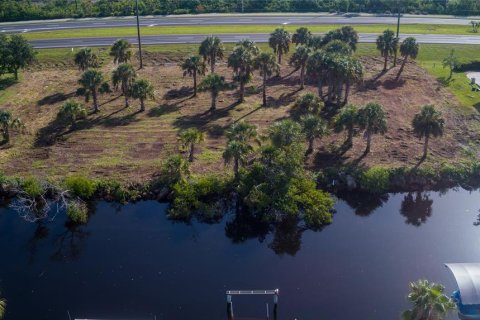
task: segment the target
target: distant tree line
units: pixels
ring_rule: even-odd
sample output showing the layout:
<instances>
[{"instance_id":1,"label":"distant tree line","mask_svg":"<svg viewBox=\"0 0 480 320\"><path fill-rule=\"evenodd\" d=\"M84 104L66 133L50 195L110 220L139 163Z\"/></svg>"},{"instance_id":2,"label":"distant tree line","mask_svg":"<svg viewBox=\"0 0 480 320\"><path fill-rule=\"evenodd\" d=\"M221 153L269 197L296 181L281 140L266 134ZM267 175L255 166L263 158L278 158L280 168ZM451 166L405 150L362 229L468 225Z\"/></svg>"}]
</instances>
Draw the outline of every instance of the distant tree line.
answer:
<instances>
[{"instance_id":1,"label":"distant tree line","mask_svg":"<svg viewBox=\"0 0 480 320\"><path fill-rule=\"evenodd\" d=\"M139 8L142 15L158 14L188 14L216 12L220 13L239 12L347 12L390 13L397 13L399 4L403 13L434 14L474 15L480 14L480 1L476 0L242 0L139 0ZM1 0L0 5L0 21L8 21L78 17L91 17L124 16L135 14L135 0L45 0L41 1L23 0Z\"/></svg>"}]
</instances>

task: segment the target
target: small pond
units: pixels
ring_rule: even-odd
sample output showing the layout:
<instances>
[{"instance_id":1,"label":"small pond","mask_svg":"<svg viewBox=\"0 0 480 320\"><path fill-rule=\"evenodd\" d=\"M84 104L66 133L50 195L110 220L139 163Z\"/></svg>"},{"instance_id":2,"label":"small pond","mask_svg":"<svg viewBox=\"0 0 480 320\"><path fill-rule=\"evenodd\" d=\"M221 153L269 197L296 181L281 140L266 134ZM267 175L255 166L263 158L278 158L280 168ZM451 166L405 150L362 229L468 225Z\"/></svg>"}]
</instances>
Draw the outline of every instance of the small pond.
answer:
<instances>
[{"instance_id":1,"label":"small pond","mask_svg":"<svg viewBox=\"0 0 480 320\"><path fill-rule=\"evenodd\" d=\"M189 225L169 221L165 216L167 205L149 201L123 206L102 201L94 205L95 211L87 225L76 228L66 227L63 214L54 220L28 224L12 209L0 209L0 289L8 301L7 320L28 319L43 320L68 319L67 310L73 318L190 319L226 319L225 289L280 289L279 319L399 319L400 312L409 306L405 299L410 281L425 278L443 283L449 295L455 288L454 279L442 264L446 262L480 262L480 226L475 226L480 207L480 191L451 190L441 194L436 192L387 195L382 197L368 197L360 196L338 201L333 224L315 232L287 224L274 230L261 226L252 226L229 215L218 224L193 223ZM238 317L265 318L265 305L270 299L234 299L234 310Z\"/></svg>"}]
</instances>

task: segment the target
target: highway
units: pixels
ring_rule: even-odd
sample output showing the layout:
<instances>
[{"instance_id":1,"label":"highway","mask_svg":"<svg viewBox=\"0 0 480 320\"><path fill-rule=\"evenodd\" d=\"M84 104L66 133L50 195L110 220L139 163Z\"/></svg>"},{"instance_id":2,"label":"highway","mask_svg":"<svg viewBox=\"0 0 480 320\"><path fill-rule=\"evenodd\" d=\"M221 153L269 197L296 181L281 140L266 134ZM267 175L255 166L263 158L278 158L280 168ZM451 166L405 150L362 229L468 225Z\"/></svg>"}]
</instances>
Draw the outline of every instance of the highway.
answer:
<instances>
[{"instance_id":1,"label":"highway","mask_svg":"<svg viewBox=\"0 0 480 320\"><path fill-rule=\"evenodd\" d=\"M373 16L369 15L353 16L349 17L344 15L320 14L263 15L223 15L207 14L209 15L167 16L151 16L141 17L141 26L145 27L162 26L222 25L256 25L261 24L276 25L287 24L298 25L321 24L396 24L397 20L396 16ZM0 23L0 33L9 33L62 30L69 29L105 28L136 27L136 21L134 17L124 17L120 18L100 18L78 19L53 20L7 23ZM407 15L402 18L402 24L447 24L468 25L472 19L464 18L449 18Z\"/></svg>"},{"instance_id":2,"label":"highway","mask_svg":"<svg viewBox=\"0 0 480 320\"><path fill-rule=\"evenodd\" d=\"M53 48L87 47L104 46L109 46L119 38L117 37L104 37L100 38L85 38L63 39L39 40L34 40L30 41L33 46L38 49ZM402 39L409 36L414 36L419 43L432 43L455 44L480 44L480 36L444 35L428 35L420 34L416 35L402 34L400 38ZM146 45L163 44L200 43L205 37L205 35L160 35L158 36L146 36L142 37L142 44ZM269 34L219 34L218 36L226 43L236 42L242 39L248 38L257 42L268 42ZM370 43L374 43L377 37L377 34L359 34L360 42ZM136 45L137 37L123 37Z\"/></svg>"}]
</instances>

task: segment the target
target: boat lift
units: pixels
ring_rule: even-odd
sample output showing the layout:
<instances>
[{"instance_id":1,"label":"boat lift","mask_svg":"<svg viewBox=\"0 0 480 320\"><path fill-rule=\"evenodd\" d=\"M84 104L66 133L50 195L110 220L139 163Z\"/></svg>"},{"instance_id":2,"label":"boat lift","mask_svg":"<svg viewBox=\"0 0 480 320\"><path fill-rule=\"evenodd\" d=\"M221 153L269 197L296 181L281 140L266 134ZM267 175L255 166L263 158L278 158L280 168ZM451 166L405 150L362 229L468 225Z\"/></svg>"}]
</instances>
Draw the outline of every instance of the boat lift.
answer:
<instances>
[{"instance_id":1,"label":"boat lift","mask_svg":"<svg viewBox=\"0 0 480 320\"><path fill-rule=\"evenodd\" d=\"M480 263L450 263L445 265L453 274L456 280L459 290L453 292L452 298L457 305L458 311L458 315L461 320L480 320Z\"/></svg>"},{"instance_id":2,"label":"boat lift","mask_svg":"<svg viewBox=\"0 0 480 320\"><path fill-rule=\"evenodd\" d=\"M233 307L232 296L237 295L272 295L274 304L273 311L273 320L277 320L277 311L278 305L279 289L272 290L230 290L226 291L227 301L227 320L233 320L234 318ZM271 319L270 318L269 313L268 303L266 310L267 314L267 320Z\"/></svg>"}]
</instances>

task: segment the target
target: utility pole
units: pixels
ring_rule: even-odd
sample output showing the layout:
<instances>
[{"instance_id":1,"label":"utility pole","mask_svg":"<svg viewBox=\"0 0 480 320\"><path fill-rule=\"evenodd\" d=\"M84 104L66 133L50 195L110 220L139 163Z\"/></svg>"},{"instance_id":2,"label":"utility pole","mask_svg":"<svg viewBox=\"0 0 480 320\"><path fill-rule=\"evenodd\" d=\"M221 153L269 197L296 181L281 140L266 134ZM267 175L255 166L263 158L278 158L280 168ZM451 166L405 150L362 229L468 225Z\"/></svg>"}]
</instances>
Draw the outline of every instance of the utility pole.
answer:
<instances>
[{"instance_id":1,"label":"utility pole","mask_svg":"<svg viewBox=\"0 0 480 320\"><path fill-rule=\"evenodd\" d=\"M398 5L397 9L398 13L397 18L397 29L396 36L398 43L400 40L399 41L400 26L401 12L400 5L400 1L397 0L397 5ZM394 60L394 68L396 65L397 61L397 55L398 47L396 51L395 49Z\"/></svg>"},{"instance_id":2,"label":"utility pole","mask_svg":"<svg viewBox=\"0 0 480 320\"><path fill-rule=\"evenodd\" d=\"M139 17L139 13L138 0L136 0L136 11L137 27L138 43L139 51L140 69L144 68L143 67L142 49L141 42L140 28Z\"/></svg>"}]
</instances>

